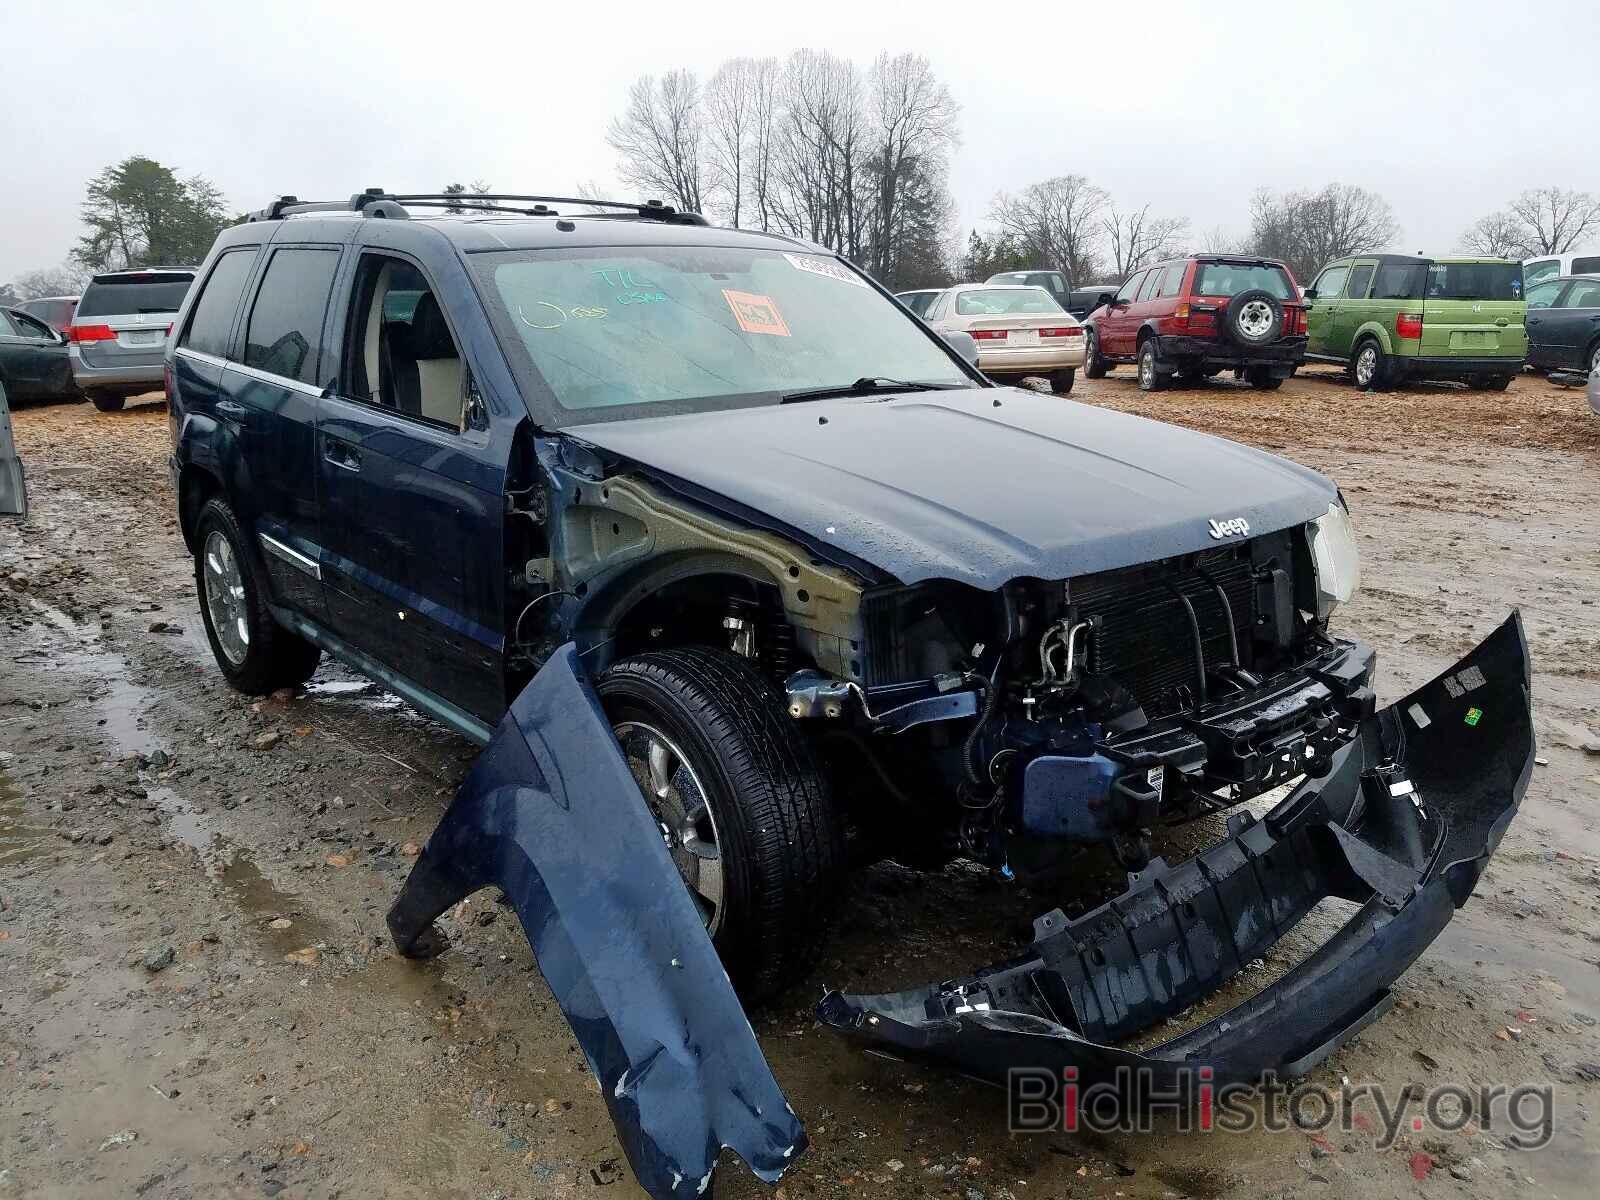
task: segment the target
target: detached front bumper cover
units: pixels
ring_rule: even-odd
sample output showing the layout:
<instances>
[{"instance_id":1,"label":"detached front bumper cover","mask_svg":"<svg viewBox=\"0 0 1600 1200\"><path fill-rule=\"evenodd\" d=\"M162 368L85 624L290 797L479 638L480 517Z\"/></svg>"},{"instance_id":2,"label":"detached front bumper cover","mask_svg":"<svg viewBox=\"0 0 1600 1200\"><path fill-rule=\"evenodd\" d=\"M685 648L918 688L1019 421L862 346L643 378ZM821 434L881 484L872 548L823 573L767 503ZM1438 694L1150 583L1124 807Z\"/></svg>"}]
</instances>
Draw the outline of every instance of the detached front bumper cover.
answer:
<instances>
[{"instance_id":1,"label":"detached front bumper cover","mask_svg":"<svg viewBox=\"0 0 1600 1200\"><path fill-rule=\"evenodd\" d=\"M492 883L503 889L595 1076L637 1181L656 1200L704 1194L722 1148L732 1148L762 1180L775 1181L808 1144L800 1123L779 1087L642 797L571 644L557 651L514 702L426 846L387 918L395 944L404 955L426 955L433 921L455 902Z\"/></svg>"},{"instance_id":2,"label":"detached front bumper cover","mask_svg":"<svg viewBox=\"0 0 1600 1200\"><path fill-rule=\"evenodd\" d=\"M1128 893L1073 922L1058 910L1037 918L1031 954L956 981L885 995L826 994L818 1009L822 1022L891 1056L922 1059L1003 1085L1011 1068L1074 1070L1079 1083L1118 1086L1135 1077L1164 1090L1189 1086L1201 1067L1220 1085L1304 1074L1389 1008L1391 984L1431 943L1471 893L1525 793L1534 755L1528 656L1520 616L1516 613L1446 674L1363 721L1357 738L1335 754L1326 775L1305 781L1260 821L1243 812L1230 820L1226 839L1177 867L1159 860L1131 879ZM1272 946L1320 900L1332 895L1362 906L1317 952L1261 992L1199 1028L1139 1053L1114 1044L1199 1002Z\"/></svg>"}]
</instances>

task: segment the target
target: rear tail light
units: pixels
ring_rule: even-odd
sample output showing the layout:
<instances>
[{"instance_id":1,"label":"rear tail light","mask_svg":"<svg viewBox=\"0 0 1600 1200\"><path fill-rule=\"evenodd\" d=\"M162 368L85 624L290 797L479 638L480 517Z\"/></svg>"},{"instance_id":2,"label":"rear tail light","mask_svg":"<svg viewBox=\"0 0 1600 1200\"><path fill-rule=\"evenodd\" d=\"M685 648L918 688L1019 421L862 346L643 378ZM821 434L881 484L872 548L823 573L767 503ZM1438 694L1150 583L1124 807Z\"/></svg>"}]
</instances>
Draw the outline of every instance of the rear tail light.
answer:
<instances>
[{"instance_id":1,"label":"rear tail light","mask_svg":"<svg viewBox=\"0 0 1600 1200\"><path fill-rule=\"evenodd\" d=\"M1083 330L1081 326L1073 326L1071 327L1058 327L1040 328L1039 333L1040 338L1083 337Z\"/></svg>"},{"instance_id":2,"label":"rear tail light","mask_svg":"<svg viewBox=\"0 0 1600 1200\"><path fill-rule=\"evenodd\" d=\"M975 341L994 341L1005 340L1007 336L1007 331L1002 329L977 329L970 332Z\"/></svg>"},{"instance_id":3,"label":"rear tail light","mask_svg":"<svg viewBox=\"0 0 1600 1200\"><path fill-rule=\"evenodd\" d=\"M118 334L107 325L86 325L82 326L72 326L69 340L79 343L95 342L116 339Z\"/></svg>"},{"instance_id":4,"label":"rear tail light","mask_svg":"<svg viewBox=\"0 0 1600 1200\"><path fill-rule=\"evenodd\" d=\"M1423 326L1423 313L1398 313L1395 319L1395 328L1397 336L1404 339L1417 339L1422 336Z\"/></svg>"}]
</instances>

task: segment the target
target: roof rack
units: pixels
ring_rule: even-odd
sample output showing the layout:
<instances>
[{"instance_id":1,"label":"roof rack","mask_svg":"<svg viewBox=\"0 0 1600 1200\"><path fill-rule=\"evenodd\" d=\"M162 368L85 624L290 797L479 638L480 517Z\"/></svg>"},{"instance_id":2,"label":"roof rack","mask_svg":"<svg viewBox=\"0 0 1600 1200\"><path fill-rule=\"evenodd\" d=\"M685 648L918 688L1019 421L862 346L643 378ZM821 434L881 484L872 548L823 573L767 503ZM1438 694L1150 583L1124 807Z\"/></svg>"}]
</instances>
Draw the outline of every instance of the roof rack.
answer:
<instances>
[{"instance_id":1,"label":"roof rack","mask_svg":"<svg viewBox=\"0 0 1600 1200\"><path fill-rule=\"evenodd\" d=\"M681 212L657 199L641 203L588 198L496 193L387 193L381 188L368 188L344 201L302 201L291 195L283 195L262 209L248 215L247 222L277 220L297 214L347 212L375 218L409 219L408 207L438 208L469 212L493 212L532 216L561 216L550 204L576 205L617 211L584 214L590 217L657 220L671 223L705 225L709 223L699 213Z\"/></svg>"}]
</instances>

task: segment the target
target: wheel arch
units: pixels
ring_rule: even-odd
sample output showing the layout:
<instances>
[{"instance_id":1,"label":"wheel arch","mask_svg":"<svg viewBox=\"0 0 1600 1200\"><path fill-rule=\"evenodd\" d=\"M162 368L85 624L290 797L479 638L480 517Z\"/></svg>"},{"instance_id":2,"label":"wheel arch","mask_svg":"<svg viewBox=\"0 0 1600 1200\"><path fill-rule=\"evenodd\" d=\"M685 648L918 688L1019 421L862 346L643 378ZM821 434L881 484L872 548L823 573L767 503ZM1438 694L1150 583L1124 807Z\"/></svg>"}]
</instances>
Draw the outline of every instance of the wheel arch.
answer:
<instances>
[{"instance_id":1,"label":"wheel arch","mask_svg":"<svg viewBox=\"0 0 1600 1200\"><path fill-rule=\"evenodd\" d=\"M219 477L206 467L190 462L184 464L180 470L178 482L178 510L180 531L186 548L192 555L195 551L194 535L201 511L212 496L224 495L224 487Z\"/></svg>"},{"instance_id":2,"label":"wheel arch","mask_svg":"<svg viewBox=\"0 0 1600 1200\"><path fill-rule=\"evenodd\" d=\"M1351 353L1353 358L1356 349L1363 340L1371 339L1377 341L1382 352L1387 355L1393 355L1394 351L1390 332L1386 326L1376 321L1367 321L1357 328L1351 340Z\"/></svg>"}]
</instances>

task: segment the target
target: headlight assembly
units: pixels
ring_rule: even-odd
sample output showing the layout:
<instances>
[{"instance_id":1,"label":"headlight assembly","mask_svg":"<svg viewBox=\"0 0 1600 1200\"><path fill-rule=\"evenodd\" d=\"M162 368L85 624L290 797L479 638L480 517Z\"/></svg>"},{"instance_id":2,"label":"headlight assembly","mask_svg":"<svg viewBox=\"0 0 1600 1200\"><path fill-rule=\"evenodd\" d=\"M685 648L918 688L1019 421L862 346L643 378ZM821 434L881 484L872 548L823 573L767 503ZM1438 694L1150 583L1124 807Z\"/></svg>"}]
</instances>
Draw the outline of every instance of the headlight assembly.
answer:
<instances>
[{"instance_id":1,"label":"headlight assembly","mask_svg":"<svg viewBox=\"0 0 1600 1200\"><path fill-rule=\"evenodd\" d=\"M1327 514L1308 523L1307 534L1315 576L1317 616L1324 621L1338 604L1348 602L1360 586L1360 565L1353 527L1348 512L1341 503L1330 504Z\"/></svg>"}]
</instances>

